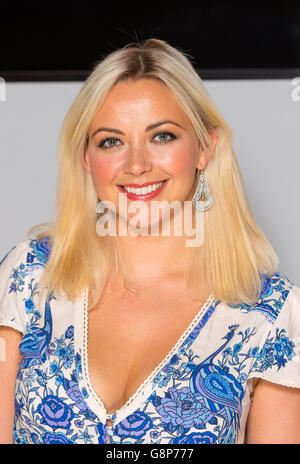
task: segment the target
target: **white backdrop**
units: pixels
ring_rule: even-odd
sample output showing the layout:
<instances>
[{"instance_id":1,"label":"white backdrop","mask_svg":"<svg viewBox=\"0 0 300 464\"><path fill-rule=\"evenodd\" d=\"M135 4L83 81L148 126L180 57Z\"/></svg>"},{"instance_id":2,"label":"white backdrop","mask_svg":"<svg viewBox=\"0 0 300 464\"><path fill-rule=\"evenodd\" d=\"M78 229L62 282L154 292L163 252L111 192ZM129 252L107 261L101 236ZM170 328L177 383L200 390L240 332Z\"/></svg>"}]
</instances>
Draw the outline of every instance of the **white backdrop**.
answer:
<instances>
[{"instance_id":1,"label":"white backdrop","mask_svg":"<svg viewBox=\"0 0 300 464\"><path fill-rule=\"evenodd\" d=\"M300 102L292 98L292 81L288 79L278 80L209 80L204 83L211 97L234 131L234 147L245 182L250 203L258 223L280 257L280 271L287 275L293 282L300 286L300 247L299 243L300 217L299 207L300 191L299 173L300 169ZM6 101L0 101L0 210L1 218L0 253L1 257L13 246L25 239L28 229L38 223L53 220L56 191L56 154L59 131L64 117L83 82L23 82L25 83L6 83Z\"/></svg>"}]
</instances>

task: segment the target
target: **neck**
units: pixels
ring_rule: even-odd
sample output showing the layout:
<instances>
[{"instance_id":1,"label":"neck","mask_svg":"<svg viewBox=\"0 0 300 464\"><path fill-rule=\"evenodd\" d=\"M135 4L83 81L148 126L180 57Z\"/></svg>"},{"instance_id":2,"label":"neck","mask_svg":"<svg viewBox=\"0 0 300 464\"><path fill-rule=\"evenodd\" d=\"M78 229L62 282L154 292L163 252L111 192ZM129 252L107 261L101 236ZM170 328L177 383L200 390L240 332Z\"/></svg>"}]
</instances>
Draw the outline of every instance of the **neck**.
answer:
<instances>
[{"instance_id":1,"label":"neck","mask_svg":"<svg viewBox=\"0 0 300 464\"><path fill-rule=\"evenodd\" d=\"M129 236L118 236L118 240L122 252L126 260L130 266L134 274L137 283L142 282L155 282L166 276L177 275L183 275L189 270L189 248L185 247L185 237L167 237L141 236L133 237Z\"/></svg>"},{"instance_id":2,"label":"neck","mask_svg":"<svg viewBox=\"0 0 300 464\"><path fill-rule=\"evenodd\" d=\"M167 214L163 213L160 217L158 228L151 229L151 225L142 231L147 233L137 235L131 233L130 225L126 224L125 235L119 234L119 222L127 223L117 215L116 225L117 239L121 251L125 259L131 268L135 276L136 282L159 279L164 276L186 274L190 268L191 258L191 248L185 245L193 238L193 236L199 228L198 220L196 223L193 211L193 206L185 215L183 206L175 211L171 210L170 223L170 228L163 230L162 224L163 222L162 218L168 218ZM181 217L179 229L177 220ZM152 224L149 218L145 224ZM150 232L156 229L156 234Z\"/></svg>"}]
</instances>

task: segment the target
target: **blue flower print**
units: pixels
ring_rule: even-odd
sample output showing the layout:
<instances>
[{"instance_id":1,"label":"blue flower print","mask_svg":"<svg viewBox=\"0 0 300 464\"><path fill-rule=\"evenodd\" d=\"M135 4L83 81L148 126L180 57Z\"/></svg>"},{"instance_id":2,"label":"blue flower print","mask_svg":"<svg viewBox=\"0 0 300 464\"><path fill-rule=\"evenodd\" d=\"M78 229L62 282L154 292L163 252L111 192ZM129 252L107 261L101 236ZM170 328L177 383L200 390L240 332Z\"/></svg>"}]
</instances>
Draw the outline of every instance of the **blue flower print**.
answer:
<instances>
[{"instance_id":1,"label":"blue flower print","mask_svg":"<svg viewBox=\"0 0 300 464\"><path fill-rule=\"evenodd\" d=\"M125 437L123 438L129 437L133 438L138 439L142 438L148 430L150 430L153 426L151 418L142 411L137 410L135 413L130 415L124 419L116 425L116 432L119 437Z\"/></svg>"},{"instance_id":2,"label":"blue flower print","mask_svg":"<svg viewBox=\"0 0 300 464\"><path fill-rule=\"evenodd\" d=\"M154 406L155 408L159 405L161 404L161 397L157 395L155 391L149 396L149 397L146 401L146 403L151 402Z\"/></svg>"},{"instance_id":3,"label":"blue flower print","mask_svg":"<svg viewBox=\"0 0 300 464\"><path fill-rule=\"evenodd\" d=\"M84 426L84 421L80 420L75 420L74 423L76 426L76 427L81 428Z\"/></svg>"},{"instance_id":4,"label":"blue flower print","mask_svg":"<svg viewBox=\"0 0 300 464\"><path fill-rule=\"evenodd\" d=\"M34 312L34 310L36 307L35 303L34 303L33 299L36 294L38 294L38 286L37 282L35 283L34 284L34 279L33 277L28 285L28 289L30 290L30 294L29 298L25 299L24 297L25 305L25 310L26 314L34 314L38 320L41 316L38 310Z\"/></svg>"},{"instance_id":5,"label":"blue flower print","mask_svg":"<svg viewBox=\"0 0 300 464\"><path fill-rule=\"evenodd\" d=\"M25 266L22 262L17 268L13 268L13 270L9 278L13 280L10 285L9 292L9 293L14 292L14 293L21 292L24 290L24 286L25 280L24 282L26 270Z\"/></svg>"},{"instance_id":6,"label":"blue flower print","mask_svg":"<svg viewBox=\"0 0 300 464\"><path fill-rule=\"evenodd\" d=\"M17 284L16 282L12 282L10 285L9 289L9 293L14 292L15 294L18 290Z\"/></svg>"},{"instance_id":7,"label":"blue flower print","mask_svg":"<svg viewBox=\"0 0 300 464\"><path fill-rule=\"evenodd\" d=\"M85 441L83 442L85 443L92 443L92 441L93 435L89 434L88 431L89 433L87 426L85 430L82 434L78 435L78 438Z\"/></svg>"},{"instance_id":8,"label":"blue flower print","mask_svg":"<svg viewBox=\"0 0 300 464\"><path fill-rule=\"evenodd\" d=\"M53 374L56 372L57 372L58 368L58 364L56 360L54 360L54 361L50 363L50 373Z\"/></svg>"},{"instance_id":9,"label":"blue flower print","mask_svg":"<svg viewBox=\"0 0 300 464\"><path fill-rule=\"evenodd\" d=\"M178 364L178 363L180 359L178 355L176 354L174 355L173 355L169 362L171 365L175 365Z\"/></svg>"},{"instance_id":10,"label":"blue flower print","mask_svg":"<svg viewBox=\"0 0 300 464\"><path fill-rule=\"evenodd\" d=\"M235 344L233 347L233 349L232 356L236 356L236 355L241 349L243 345L241 341L240 343Z\"/></svg>"},{"instance_id":11,"label":"blue flower print","mask_svg":"<svg viewBox=\"0 0 300 464\"><path fill-rule=\"evenodd\" d=\"M51 249L50 244L50 239L49 237L45 237L38 240L32 240L31 245L33 249L33 253L38 261L43 264L44 264L48 261Z\"/></svg>"},{"instance_id":12,"label":"blue flower print","mask_svg":"<svg viewBox=\"0 0 300 464\"><path fill-rule=\"evenodd\" d=\"M158 430L152 430L150 433L151 440L152 439L157 440L161 434Z\"/></svg>"},{"instance_id":13,"label":"blue flower print","mask_svg":"<svg viewBox=\"0 0 300 464\"><path fill-rule=\"evenodd\" d=\"M31 387L34 382L36 374L36 372L34 368L30 368L25 371L23 380L26 387Z\"/></svg>"},{"instance_id":14,"label":"blue flower print","mask_svg":"<svg viewBox=\"0 0 300 464\"><path fill-rule=\"evenodd\" d=\"M42 361L42 355L43 351L41 351L42 345L42 340L39 339L37 331L33 331L33 332L25 334L19 346L20 352L23 356L21 363L21 367L29 367L36 364L40 364Z\"/></svg>"},{"instance_id":15,"label":"blue flower print","mask_svg":"<svg viewBox=\"0 0 300 464\"><path fill-rule=\"evenodd\" d=\"M40 443L39 442L39 438L37 434L36 433L32 433L30 434L32 442L36 444Z\"/></svg>"},{"instance_id":16,"label":"blue flower print","mask_svg":"<svg viewBox=\"0 0 300 464\"><path fill-rule=\"evenodd\" d=\"M81 411L87 409L87 405L83 397L79 388L77 380L73 380L67 381L65 378L64 387L69 398L73 400L76 405Z\"/></svg>"},{"instance_id":17,"label":"blue flower print","mask_svg":"<svg viewBox=\"0 0 300 464\"><path fill-rule=\"evenodd\" d=\"M36 369L37 375L38 373L37 380L37 381L41 386L46 387L48 381L47 370L44 372L43 373L40 369Z\"/></svg>"},{"instance_id":18,"label":"blue flower print","mask_svg":"<svg viewBox=\"0 0 300 464\"><path fill-rule=\"evenodd\" d=\"M191 361L187 362L183 362L181 366L183 367L186 372L191 372L195 367L195 363Z\"/></svg>"},{"instance_id":19,"label":"blue flower print","mask_svg":"<svg viewBox=\"0 0 300 464\"><path fill-rule=\"evenodd\" d=\"M27 256L26 263L29 264L33 263L35 255L29 252L28 251Z\"/></svg>"},{"instance_id":20,"label":"blue flower print","mask_svg":"<svg viewBox=\"0 0 300 464\"><path fill-rule=\"evenodd\" d=\"M282 308L292 286L293 282L286 277L277 272L271 277L265 274L261 274L262 290L257 301L252 305L243 303L228 305L232 308L239 308L242 313L247 313L252 311L256 311L262 314L267 320L273 324L277 318L279 313Z\"/></svg>"},{"instance_id":21,"label":"blue flower print","mask_svg":"<svg viewBox=\"0 0 300 464\"><path fill-rule=\"evenodd\" d=\"M54 428L62 428L67 429L70 427L70 423L74 416L72 409L63 401L55 395L47 395L38 406L37 411L41 414L42 418L41 422L46 424Z\"/></svg>"},{"instance_id":22,"label":"blue flower print","mask_svg":"<svg viewBox=\"0 0 300 464\"><path fill-rule=\"evenodd\" d=\"M20 416L22 407L23 406L21 400L19 403L15 397L14 403L15 407L15 415L17 419Z\"/></svg>"},{"instance_id":23,"label":"blue flower print","mask_svg":"<svg viewBox=\"0 0 300 464\"><path fill-rule=\"evenodd\" d=\"M68 348L66 347L58 346L56 351L55 354L56 355L62 360L66 357L68 352Z\"/></svg>"},{"instance_id":24,"label":"blue flower print","mask_svg":"<svg viewBox=\"0 0 300 464\"><path fill-rule=\"evenodd\" d=\"M70 326L69 326L65 333L65 338L69 339L73 337L74 333L74 326L72 325Z\"/></svg>"},{"instance_id":25,"label":"blue flower print","mask_svg":"<svg viewBox=\"0 0 300 464\"><path fill-rule=\"evenodd\" d=\"M195 432L188 435L185 435L177 438L172 441L173 444L212 444L216 442L217 436L212 433L208 431L204 432Z\"/></svg>"},{"instance_id":26,"label":"blue flower print","mask_svg":"<svg viewBox=\"0 0 300 464\"><path fill-rule=\"evenodd\" d=\"M35 308L35 305L32 299L32 297L28 298L30 299L25 300L26 313L28 314L33 313L33 309Z\"/></svg>"},{"instance_id":27,"label":"blue flower print","mask_svg":"<svg viewBox=\"0 0 300 464\"><path fill-rule=\"evenodd\" d=\"M85 387L82 388L82 393L84 398L88 397L88 395L87 391Z\"/></svg>"},{"instance_id":28,"label":"blue flower print","mask_svg":"<svg viewBox=\"0 0 300 464\"><path fill-rule=\"evenodd\" d=\"M277 365L277 370L285 366L286 362L292 358L296 353L292 350L295 346L294 342L288 339L285 334L285 329L280 330L276 327L276 333L275 337L270 337L269 334L260 352L257 348L254 354L255 360L251 371L258 372L262 372Z\"/></svg>"},{"instance_id":29,"label":"blue flower print","mask_svg":"<svg viewBox=\"0 0 300 464\"><path fill-rule=\"evenodd\" d=\"M247 381L247 375L244 373L240 373L237 378L238 382L241 384Z\"/></svg>"},{"instance_id":30,"label":"blue flower print","mask_svg":"<svg viewBox=\"0 0 300 464\"><path fill-rule=\"evenodd\" d=\"M44 267L50 255L50 239L29 241L30 247L26 251L24 264L17 261L9 271L10 280L6 288L7 294L11 293L10 301L18 300L18 306L26 317L26 330L19 346L21 360L17 374L15 390L15 409L13 437L14 443L40 443L51 444L92 443L105 444L111 431L110 443L131 444L135 443L204 444L241 442L243 438L242 424L247 413L243 397L248 401L248 376L256 370L260 372L271 369L274 376L278 370L286 370L288 378L294 363L288 363L295 356L294 339L290 339L285 316L281 320L283 327L275 331L274 321L280 312L287 296L290 285L281 275L275 275L265 280L258 304L250 307L244 306L228 310L216 302L210 306L179 347L173 350L169 360L158 370L154 371L149 384L137 402L137 409L128 408L128 417L114 418L112 428L108 429L105 423L100 420L101 412L87 381L87 361L82 364L82 350L85 345L84 318L78 317L77 308L64 310L64 300L57 299L53 307L50 301L56 299L54 293L41 307L38 303L40 270ZM75 321L80 324L80 337L75 345L74 335ZM207 324L203 336L201 330Z\"/></svg>"},{"instance_id":31,"label":"blue flower print","mask_svg":"<svg viewBox=\"0 0 300 464\"><path fill-rule=\"evenodd\" d=\"M169 426L168 428L174 431L180 427L188 430L191 426L200 427L208 421L213 416L206 408L201 400L199 402L193 395L189 387L185 387L178 389L171 387L165 394L165 398L161 398L161 403L155 410L160 414L162 423Z\"/></svg>"},{"instance_id":32,"label":"blue flower print","mask_svg":"<svg viewBox=\"0 0 300 464\"><path fill-rule=\"evenodd\" d=\"M59 371L55 377L55 384L58 386L62 384L63 384L64 379L64 375L63 372L60 371L60 373Z\"/></svg>"},{"instance_id":33,"label":"blue flower print","mask_svg":"<svg viewBox=\"0 0 300 464\"><path fill-rule=\"evenodd\" d=\"M73 442L69 440L65 434L61 433L54 433L46 432L42 437L42 442L45 444L72 444Z\"/></svg>"},{"instance_id":34,"label":"blue flower print","mask_svg":"<svg viewBox=\"0 0 300 464\"><path fill-rule=\"evenodd\" d=\"M98 443L101 444L105 444L105 430L104 425L100 422L97 427L97 431L99 435L98 439Z\"/></svg>"}]
</instances>

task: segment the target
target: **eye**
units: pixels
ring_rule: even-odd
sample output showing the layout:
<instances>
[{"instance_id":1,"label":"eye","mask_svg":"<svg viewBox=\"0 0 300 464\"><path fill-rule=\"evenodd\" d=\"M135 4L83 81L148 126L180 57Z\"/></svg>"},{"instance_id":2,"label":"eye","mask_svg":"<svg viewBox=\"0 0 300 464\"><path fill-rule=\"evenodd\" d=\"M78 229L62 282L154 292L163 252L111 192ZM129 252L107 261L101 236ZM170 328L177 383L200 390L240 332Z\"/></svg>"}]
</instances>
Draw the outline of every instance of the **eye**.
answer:
<instances>
[{"instance_id":1,"label":"eye","mask_svg":"<svg viewBox=\"0 0 300 464\"><path fill-rule=\"evenodd\" d=\"M107 137L99 142L98 147L106 149L110 149L115 147L116 145L117 147L116 141L119 141L120 143L120 139L113 137ZM108 143L109 141L109 145L105 145L107 141ZM110 142L113 142L111 145Z\"/></svg>"},{"instance_id":2,"label":"eye","mask_svg":"<svg viewBox=\"0 0 300 464\"><path fill-rule=\"evenodd\" d=\"M160 132L154 135L153 138L158 137L160 139L158 143L167 143L172 141L178 138L172 133L167 131L162 131L164 132ZM155 143L157 143L156 141Z\"/></svg>"}]
</instances>

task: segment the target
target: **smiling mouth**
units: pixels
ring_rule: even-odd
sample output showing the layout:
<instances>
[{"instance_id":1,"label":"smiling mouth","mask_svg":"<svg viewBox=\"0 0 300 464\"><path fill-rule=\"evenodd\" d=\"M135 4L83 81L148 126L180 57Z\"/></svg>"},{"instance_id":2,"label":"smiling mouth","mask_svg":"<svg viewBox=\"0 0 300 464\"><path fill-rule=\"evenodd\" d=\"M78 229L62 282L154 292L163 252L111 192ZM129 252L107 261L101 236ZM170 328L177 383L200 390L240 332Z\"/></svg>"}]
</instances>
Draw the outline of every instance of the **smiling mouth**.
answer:
<instances>
[{"instance_id":1,"label":"smiling mouth","mask_svg":"<svg viewBox=\"0 0 300 464\"><path fill-rule=\"evenodd\" d=\"M153 183L143 187L133 187L118 185L118 188L123 192L127 194L129 198L135 197L136 198L140 197L142 199L152 197L155 195L160 193L160 192L164 187L167 182L167 179L156 183Z\"/></svg>"},{"instance_id":2,"label":"smiling mouth","mask_svg":"<svg viewBox=\"0 0 300 464\"><path fill-rule=\"evenodd\" d=\"M143 187L135 188L137 187L122 186L127 192L132 193L136 195L144 195L152 192L156 190L162 186L165 181L166 180L155 183Z\"/></svg>"}]
</instances>

